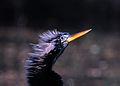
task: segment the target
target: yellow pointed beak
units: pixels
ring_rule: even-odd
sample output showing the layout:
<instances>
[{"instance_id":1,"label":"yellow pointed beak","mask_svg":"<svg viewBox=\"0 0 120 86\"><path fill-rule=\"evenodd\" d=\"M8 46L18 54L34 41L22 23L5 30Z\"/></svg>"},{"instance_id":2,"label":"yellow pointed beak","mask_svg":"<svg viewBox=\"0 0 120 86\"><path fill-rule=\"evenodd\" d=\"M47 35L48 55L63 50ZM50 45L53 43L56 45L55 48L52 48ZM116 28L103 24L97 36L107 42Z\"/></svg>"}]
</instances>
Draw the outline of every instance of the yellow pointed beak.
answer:
<instances>
[{"instance_id":1,"label":"yellow pointed beak","mask_svg":"<svg viewBox=\"0 0 120 86\"><path fill-rule=\"evenodd\" d=\"M65 41L70 42L86 34L92 30L93 29L88 29L90 30L84 30L86 31L79 32L69 37L69 38Z\"/></svg>"}]
</instances>

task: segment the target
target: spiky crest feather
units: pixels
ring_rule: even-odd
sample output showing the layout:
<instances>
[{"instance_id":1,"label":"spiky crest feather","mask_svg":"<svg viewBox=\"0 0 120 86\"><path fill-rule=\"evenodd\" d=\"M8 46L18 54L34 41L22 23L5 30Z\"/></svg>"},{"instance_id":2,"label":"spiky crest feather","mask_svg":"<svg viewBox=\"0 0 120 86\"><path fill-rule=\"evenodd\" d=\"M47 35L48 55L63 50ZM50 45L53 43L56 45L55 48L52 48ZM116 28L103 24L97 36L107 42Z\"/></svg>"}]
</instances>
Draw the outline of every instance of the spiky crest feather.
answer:
<instances>
[{"instance_id":1,"label":"spiky crest feather","mask_svg":"<svg viewBox=\"0 0 120 86\"><path fill-rule=\"evenodd\" d=\"M52 39L57 37L61 32L60 32L55 29L55 30L52 31L48 30L48 31L43 33L39 35L40 39L38 40L41 42L48 42L49 40L53 40Z\"/></svg>"}]
</instances>

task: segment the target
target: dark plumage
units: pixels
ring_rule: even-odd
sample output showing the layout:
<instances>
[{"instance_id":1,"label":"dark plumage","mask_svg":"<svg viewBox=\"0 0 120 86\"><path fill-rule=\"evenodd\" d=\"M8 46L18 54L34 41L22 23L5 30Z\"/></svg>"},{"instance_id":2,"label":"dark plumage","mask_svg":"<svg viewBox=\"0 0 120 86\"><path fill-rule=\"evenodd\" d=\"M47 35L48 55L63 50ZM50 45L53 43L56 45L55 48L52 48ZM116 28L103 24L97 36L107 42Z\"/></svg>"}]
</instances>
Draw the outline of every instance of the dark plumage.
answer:
<instances>
[{"instance_id":1,"label":"dark plumage","mask_svg":"<svg viewBox=\"0 0 120 86\"><path fill-rule=\"evenodd\" d=\"M66 46L67 48L68 42L63 42L70 36L69 33L63 32L59 32L55 30L54 31L50 31L46 32L39 36L40 37L39 39L39 43L37 44L32 44L32 48L33 50L30 54L29 52L29 57L26 61L27 64L26 64L27 76L29 86L63 86L62 78L56 73L52 70L52 67L55 62L56 62L57 58L61 55L65 48Z\"/></svg>"}]
</instances>

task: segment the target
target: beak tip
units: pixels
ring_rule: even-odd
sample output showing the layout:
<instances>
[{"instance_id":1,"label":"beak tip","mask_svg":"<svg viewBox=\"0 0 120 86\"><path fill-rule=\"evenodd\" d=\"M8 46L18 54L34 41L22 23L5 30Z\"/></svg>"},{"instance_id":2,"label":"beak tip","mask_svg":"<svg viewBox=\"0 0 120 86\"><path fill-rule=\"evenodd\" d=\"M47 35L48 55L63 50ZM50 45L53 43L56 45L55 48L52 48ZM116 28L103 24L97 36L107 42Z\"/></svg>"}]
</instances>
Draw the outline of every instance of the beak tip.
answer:
<instances>
[{"instance_id":1,"label":"beak tip","mask_svg":"<svg viewBox=\"0 0 120 86\"><path fill-rule=\"evenodd\" d=\"M89 32L93 29L89 29L88 32Z\"/></svg>"}]
</instances>

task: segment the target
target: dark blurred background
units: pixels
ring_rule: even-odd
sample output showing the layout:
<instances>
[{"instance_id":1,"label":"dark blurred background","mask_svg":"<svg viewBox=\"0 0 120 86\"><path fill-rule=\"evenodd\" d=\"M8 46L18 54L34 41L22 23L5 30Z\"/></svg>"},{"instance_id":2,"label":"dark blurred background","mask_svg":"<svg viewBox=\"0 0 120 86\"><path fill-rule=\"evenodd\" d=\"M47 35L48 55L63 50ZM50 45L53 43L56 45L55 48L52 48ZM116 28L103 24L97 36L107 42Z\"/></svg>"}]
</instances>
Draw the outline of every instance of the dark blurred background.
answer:
<instances>
[{"instance_id":1,"label":"dark blurred background","mask_svg":"<svg viewBox=\"0 0 120 86\"><path fill-rule=\"evenodd\" d=\"M120 37L119 39L120 33L120 5L120 0L0 0L0 86L26 86L25 72L24 68L25 60L28 56L27 54L30 50L29 42L37 43L38 34L43 32L47 30L57 29L61 31L66 31L72 34L90 28L94 29L90 33L83 37L72 42L67 48L63 54L54 67L54 68L59 74L63 76L65 86L120 86Z\"/></svg>"}]
</instances>

